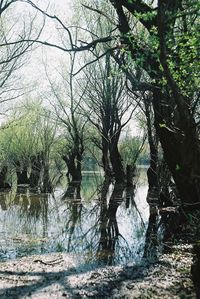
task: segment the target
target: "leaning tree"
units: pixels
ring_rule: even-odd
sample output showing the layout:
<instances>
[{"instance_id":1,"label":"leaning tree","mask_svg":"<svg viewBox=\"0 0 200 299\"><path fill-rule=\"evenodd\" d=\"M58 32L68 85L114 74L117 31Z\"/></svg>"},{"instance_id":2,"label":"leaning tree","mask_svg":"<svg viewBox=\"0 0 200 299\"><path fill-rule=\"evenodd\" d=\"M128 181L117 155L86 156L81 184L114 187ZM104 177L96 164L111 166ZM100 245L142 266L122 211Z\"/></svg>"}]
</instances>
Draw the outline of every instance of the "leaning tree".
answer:
<instances>
[{"instance_id":1,"label":"leaning tree","mask_svg":"<svg viewBox=\"0 0 200 299\"><path fill-rule=\"evenodd\" d=\"M160 1L154 6L141 1L110 1L115 8L118 19L118 25L121 35L121 45L124 50L149 76L152 87L153 103L155 118L155 127L164 151L165 158L184 204L193 204L200 201L200 172L200 150L199 137L196 106L197 106L198 82L197 77L200 69L196 66L198 46L198 38L199 32L197 28L199 21L198 13L199 5L198 1ZM147 38L142 40L140 36L134 33L127 11L145 28Z\"/></svg>"}]
</instances>

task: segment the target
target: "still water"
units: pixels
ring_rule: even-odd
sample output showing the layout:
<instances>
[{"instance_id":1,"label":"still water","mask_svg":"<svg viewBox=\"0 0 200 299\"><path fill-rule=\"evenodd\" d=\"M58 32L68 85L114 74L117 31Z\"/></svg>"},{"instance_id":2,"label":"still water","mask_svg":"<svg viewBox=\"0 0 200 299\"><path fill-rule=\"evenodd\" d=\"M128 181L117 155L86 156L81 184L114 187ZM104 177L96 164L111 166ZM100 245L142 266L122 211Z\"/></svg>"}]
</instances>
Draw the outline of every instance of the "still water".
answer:
<instances>
[{"instance_id":1,"label":"still water","mask_svg":"<svg viewBox=\"0 0 200 299\"><path fill-rule=\"evenodd\" d=\"M148 225L149 213L149 207L146 201L147 189L147 183L143 170L138 177L136 187L126 190L120 186L105 183L100 175L85 174L81 186L74 185L66 187L67 185L65 181L58 186L53 194L36 194L24 187L18 188L18 192L0 193L0 260L15 259L24 256L35 254L42 254L52 252L66 252L75 260L77 264L92 264L96 263L117 264L126 264L139 261L143 255L145 244L145 237Z\"/></svg>"}]
</instances>

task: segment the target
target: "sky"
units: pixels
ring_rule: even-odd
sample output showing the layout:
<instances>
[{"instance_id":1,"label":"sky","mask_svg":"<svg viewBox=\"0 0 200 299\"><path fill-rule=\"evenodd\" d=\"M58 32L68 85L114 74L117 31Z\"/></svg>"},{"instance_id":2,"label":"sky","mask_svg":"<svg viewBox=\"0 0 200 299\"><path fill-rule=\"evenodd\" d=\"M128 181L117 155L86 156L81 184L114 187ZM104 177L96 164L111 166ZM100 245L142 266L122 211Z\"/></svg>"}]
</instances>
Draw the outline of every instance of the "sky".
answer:
<instances>
[{"instance_id":1,"label":"sky","mask_svg":"<svg viewBox=\"0 0 200 299\"><path fill-rule=\"evenodd\" d=\"M10 82L17 82L17 86L24 89L25 91L32 90L34 91L26 97L34 96L40 90L45 90L45 86L46 82L43 61L46 60L51 68L51 73L55 73L53 69L57 68L60 61L64 61L66 56L66 53L47 47L40 46L32 52L27 55L23 66L15 73L15 78ZM24 22L26 25L26 31L29 31L29 25L36 12L31 6L24 3L16 2L6 11L5 16L6 21L5 28L13 28L10 32L10 42L19 36L20 36L24 26ZM50 14L56 14L62 19L64 23L71 23L70 19L72 15L71 1L65 0L38 0L38 6L45 10L48 6ZM57 42L57 32L52 21L46 20L46 25L40 38L45 41L51 39L52 42ZM1 119L4 119L3 114L6 118L7 113L13 109L21 101L13 100L5 103L1 108ZM37 33L43 21L43 17L41 13L37 13L34 23L34 29ZM33 90L31 85L35 85Z\"/></svg>"},{"instance_id":2,"label":"sky","mask_svg":"<svg viewBox=\"0 0 200 299\"><path fill-rule=\"evenodd\" d=\"M42 46L37 47L28 57L28 61L25 65L19 72L19 73L22 78L25 85L30 83L31 84L33 83L37 85L37 90L45 88L45 77L44 62L48 64L48 69L50 69L51 74L55 73L55 69L57 69L59 64L67 60L67 56L68 54L56 49L48 47ZM42 9L46 10L49 2L48 12L61 18L66 25L71 23L70 19L72 15L72 9L70 5L70 1L66 0L38 0L38 6ZM56 23L46 18L46 24L40 39L44 41L49 41L53 43L59 43L58 34L55 25ZM17 8L18 13L23 15L27 14L27 11L32 14L35 14L35 10L25 4L19 4ZM35 25L36 31L40 30L43 18L42 14L38 13L38 17L36 18ZM24 72L27 76L23 77ZM60 26L56 25L58 28Z\"/></svg>"},{"instance_id":3,"label":"sky","mask_svg":"<svg viewBox=\"0 0 200 299\"><path fill-rule=\"evenodd\" d=\"M67 68L69 64L69 54L53 48L42 46L40 46L32 52L29 56L26 64L18 71L19 80L26 91L32 91L27 93L27 99L42 98L46 100L44 101L49 101L47 90L49 85L48 81L46 77L44 63L47 65L49 76L53 81L59 80L58 70L60 70L60 65ZM58 16L62 20L64 24L69 25L73 24L73 11L71 5L73 1L65 0L38 0L37 2L39 7L45 11L48 6L48 11L50 14ZM50 41L53 43L59 43L57 30L55 28L55 23L47 18L45 28L42 34L40 39L44 41ZM18 4L15 17L17 18L23 15L28 19L28 12L31 12L32 15L35 14L35 9L30 9L30 7L25 4ZM36 29L40 28L43 18L39 12L36 19L35 24ZM14 101L8 104L13 108L17 105L21 105L20 101ZM57 28L61 28L59 24L57 24ZM132 123L130 127L133 127Z\"/></svg>"}]
</instances>

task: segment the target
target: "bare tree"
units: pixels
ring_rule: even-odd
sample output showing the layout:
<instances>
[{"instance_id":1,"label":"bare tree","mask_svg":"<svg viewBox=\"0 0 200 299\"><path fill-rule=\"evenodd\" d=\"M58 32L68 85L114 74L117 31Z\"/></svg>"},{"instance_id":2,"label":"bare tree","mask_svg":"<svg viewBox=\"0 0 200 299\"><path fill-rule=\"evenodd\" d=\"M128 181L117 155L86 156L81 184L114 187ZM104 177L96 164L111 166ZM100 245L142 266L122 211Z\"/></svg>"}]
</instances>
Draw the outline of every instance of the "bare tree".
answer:
<instances>
[{"instance_id":1,"label":"bare tree","mask_svg":"<svg viewBox=\"0 0 200 299\"><path fill-rule=\"evenodd\" d=\"M87 121L85 117L80 113L80 105L84 92L84 90L80 95L77 89L77 85L73 76L73 72L75 65L76 53L70 55L70 70L68 71L64 70L67 72L67 76L62 74L61 77L61 82L58 83L57 87L50 77L46 67L46 72L50 86L50 88L53 93L53 99L51 102L53 109L55 117L60 125L63 129L63 134L65 137L65 144L61 154L62 158L65 162L67 166L67 176L69 180L73 182L77 182L81 181L82 177L81 173L82 167L82 163L84 148L84 142L85 126ZM64 84L64 90L61 89Z\"/></svg>"},{"instance_id":2,"label":"bare tree","mask_svg":"<svg viewBox=\"0 0 200 299\"><path fill-rule=\"evenodd\" d=\"M17 4L18 0L8 1L3 1L0 2L0 68L0 102L4 103L10 100L13 100L24 94L24 91L21 84L19 84L20 76L15 74L26 62L27 55L26 54L33 50L34 41L26 41L29 39L37 40L41 34L44 27L44 20L42 24L40 22L39 30L34 28L37 21L37 12L35 15L31 15L28 19L21 13L18 23L17 24L15 18L11 19L14 13L14 7L17 11ZM19 14L18 10L18 12L14 14Z\"/></svg>"},{"instance_id":3,"label":"bare tree","mask_svg":"<svg viewBox=\"0 0 200 299\"><path fill-rule=\"evenodd\" d=\"M108 52L104 59L85 69L85 79L87 83L87 88L84 99L84 110L89 121L95 126L99 133L101 140L100 145L97 141L96 144L102 149L102 162L106 177L107 176L111 176L113 172L115 178L118 182L123 181L125 177L125 173L120 153L119 152L118 145L121 133L124 127L127 125L131 118L135 108L132 104L132 99L128 95L125 86L125 79L123 75L120 71L117 65Z\"/></svg>"}]
</instances>

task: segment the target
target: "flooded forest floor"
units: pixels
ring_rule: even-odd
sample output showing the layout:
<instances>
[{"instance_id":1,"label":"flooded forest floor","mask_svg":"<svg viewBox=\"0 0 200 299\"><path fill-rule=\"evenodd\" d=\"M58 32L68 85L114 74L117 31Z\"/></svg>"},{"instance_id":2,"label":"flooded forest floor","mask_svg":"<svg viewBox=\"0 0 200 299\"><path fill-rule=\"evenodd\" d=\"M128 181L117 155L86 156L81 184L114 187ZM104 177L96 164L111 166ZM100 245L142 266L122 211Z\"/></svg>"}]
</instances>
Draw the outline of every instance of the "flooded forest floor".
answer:
<instances>
[{"instance_id":1,"label":"flooded forest floor","mask_svg":"<svg viewBox=\"0 0 200 299\"><path fill-rule=\"evenodd\" d=\"M191 277L192 249L192 245L177 245L171 247L171 253L161 255L157 261L153 263L142 263L141 265L125 267L120 266L102 267L91 270L75 267L72 260L69 255L62 253L50 254L25 257L14 261L0 262L0 298L32 298L36 299L43 298L119 298L129 299L134 298L196 298Z\"/></svg>"}]
</instances>

